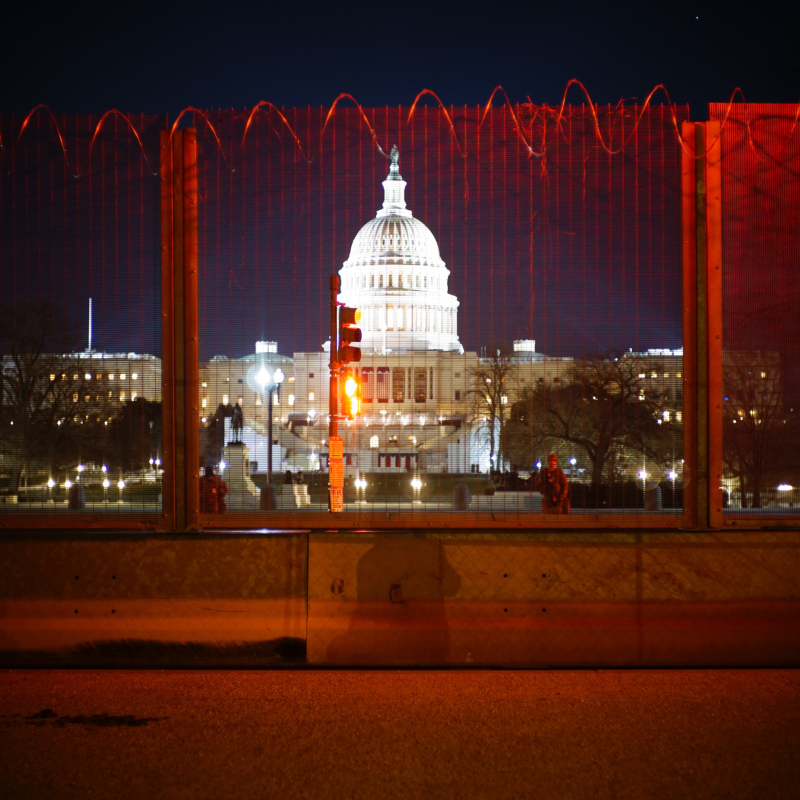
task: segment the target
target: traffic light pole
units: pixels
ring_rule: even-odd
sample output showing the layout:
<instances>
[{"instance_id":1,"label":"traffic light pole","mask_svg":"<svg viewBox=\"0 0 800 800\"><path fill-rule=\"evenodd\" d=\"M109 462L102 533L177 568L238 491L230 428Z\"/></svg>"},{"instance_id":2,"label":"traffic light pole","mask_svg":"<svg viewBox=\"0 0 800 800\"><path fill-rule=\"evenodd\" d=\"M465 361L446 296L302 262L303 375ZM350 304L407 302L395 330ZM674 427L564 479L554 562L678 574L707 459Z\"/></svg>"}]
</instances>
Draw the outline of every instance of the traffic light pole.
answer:
<instances>
[{"instance_id":1,"label":"traffic light pole","mask_svg":"<svg viewBox=\"0 0 800 800\"><path fill-rule=\"evenodd\" d=\"M340 285L340 279L337 274L330 277L330 289L331 293L330 304L331 313L330 318L330 380L329 403L329 458L328 462L329 472L329 512L343 512L343 447L338 435L338 380L339 366L338 357L339 337L338 312L339 306L338 297Z\"/></svg>"},{"instance_id":2,"label":"traffic light pole","mask_svg":"<svg viewBox=\"0 0 800 800\"><path fill-rule=\"evenodd\" d=\"M330 302L330 382L329 405L329 438L338 435L338 360L338 297L340 285L340 279L337 274L330 277L330 289L331 293Z\"/></svg>"}]
</instances>

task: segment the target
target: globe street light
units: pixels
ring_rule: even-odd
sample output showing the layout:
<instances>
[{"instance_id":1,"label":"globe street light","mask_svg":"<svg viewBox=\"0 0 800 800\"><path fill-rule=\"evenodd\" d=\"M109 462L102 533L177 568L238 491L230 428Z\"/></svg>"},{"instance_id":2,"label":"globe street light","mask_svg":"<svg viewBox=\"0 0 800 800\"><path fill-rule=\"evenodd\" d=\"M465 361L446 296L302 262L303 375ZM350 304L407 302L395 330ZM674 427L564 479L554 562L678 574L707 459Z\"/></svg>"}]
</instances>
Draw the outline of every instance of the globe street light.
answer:
<instances>
[{"instance_id":1,"label":"globe street light","mask_svg":"<svg viewBox=\"0 0 800 800\"><path fill-rule=\"evenodd\" d=\"M275 373L271 375L262 364L261 368L255 377L261 387L262 393L262 409L264 405L264 394L268 389L267 433L268 438L267 459L267 485L271 487L272 481L272 468L273 464L272 455L273 401L273 394L276 390L280 392L280 386L283 381L285 376L280 368L276 369Z\"/></svg>"}]
</instances>

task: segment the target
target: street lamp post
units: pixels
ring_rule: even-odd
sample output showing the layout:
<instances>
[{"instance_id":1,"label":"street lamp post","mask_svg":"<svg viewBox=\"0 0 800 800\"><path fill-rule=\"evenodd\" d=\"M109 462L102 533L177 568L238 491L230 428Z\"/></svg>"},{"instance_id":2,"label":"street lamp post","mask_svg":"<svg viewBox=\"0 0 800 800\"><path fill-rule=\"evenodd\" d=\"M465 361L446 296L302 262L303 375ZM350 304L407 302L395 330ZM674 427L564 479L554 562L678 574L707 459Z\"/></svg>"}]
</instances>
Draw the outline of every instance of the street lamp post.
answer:
<instances>
[{"instance_id":1,"label":"street lamp post","mask_svg":"<svg viewBox=\"0 0 800 800\"><path fill-rule=\"evenodd\" d=\"M273 394L276 390L280 392L280 386L284 379L284 374L279 367L272 376L263 365L255 378L261 386L262 390L262 410L264 406L264 392L268 389L267 434L268 441L267 458L267 485L272 486L272 470L273 462L272 443L273 421Z\"/></svg>"}]
</instances>

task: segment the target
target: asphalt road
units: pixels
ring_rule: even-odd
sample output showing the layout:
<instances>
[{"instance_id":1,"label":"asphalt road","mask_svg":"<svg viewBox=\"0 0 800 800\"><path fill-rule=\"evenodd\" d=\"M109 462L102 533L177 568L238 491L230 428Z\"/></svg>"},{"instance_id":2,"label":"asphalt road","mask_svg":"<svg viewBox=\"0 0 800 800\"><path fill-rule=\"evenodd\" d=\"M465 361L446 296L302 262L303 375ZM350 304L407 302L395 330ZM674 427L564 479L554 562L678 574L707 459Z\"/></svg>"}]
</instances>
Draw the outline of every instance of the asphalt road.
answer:
<instances>
[{"instance_id":1,"label":"asphalt road","mask_svg":"<svg viewBox=\"0 0 800 800\"><path fill-rule=\"evenodd\" d=\"M800 670L610 671L14 671L0 672L0 793L4 800L46 798L442 798L795 798L800 797Z\"/></svg>"}]
</instances>

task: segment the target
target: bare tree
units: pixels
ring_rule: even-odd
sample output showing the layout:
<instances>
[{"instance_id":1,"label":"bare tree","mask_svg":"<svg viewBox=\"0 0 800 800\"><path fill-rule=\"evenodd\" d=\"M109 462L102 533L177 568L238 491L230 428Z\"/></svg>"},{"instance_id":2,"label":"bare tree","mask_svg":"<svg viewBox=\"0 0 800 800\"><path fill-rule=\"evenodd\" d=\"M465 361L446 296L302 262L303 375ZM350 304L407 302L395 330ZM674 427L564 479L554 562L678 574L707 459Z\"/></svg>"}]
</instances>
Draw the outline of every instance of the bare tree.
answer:
<instances>
[{"instance_id":1,"label":"bare tree","mask_svg":"<svg viewBox=\"0 0 800 800\"><path fill-rule=\"evenodd\" d=\"M515 380L516 372L513 354L506 349L494 347L489 357L480 358L472 376L471 385L466 394L467 406L471 425L485 434L489 450L491 469L499 469L504 458L503 445L505 438L505 428L511 407L509 398L515 390Z\"/></svg>"},{"instance_id":2,"label":"bare tree","mask_svg":"<svg viewBox=\"0 0 800 800\"><path fill-rule=\"evenodd\" d=\"M762 494L767 477L778 470L789 455L788 451L797 439L796 417L785 407L782 394L781 362L779 353L755 351L724 352L723 365L723 391L724 395L723 414L723 457L728 471L739 480L743 507L747 507L747 493L752 494L752 508L762 508Z\"/></svg>"},{"instance_id":3,"label":"bare tree","mask_svg":"<svg viewBox=\"0 0 800 800\"><path fill-rule=\"evenodd\" d=\"M105 440L105 455L109 465L125 472L134 472L145 469L151 460L160 456L162 441L162 403L138 398L126 402L108 425Z\"/></svg>"},{"instance_id":4,"label":"bare tree","mask_svg":"<svg viewBox=\"0 0 800 800\"><path fill-rule=\"evenodd\" d=\"M643 454L662 464L668 458L670 426L665 424L663 411L669 406L669 399L662 394L647 390L640 379L642 364L635 358L610 356L602 359L587 359L574 362L563 381L558 383L540 384L534 389L525 389L520 401L526 408L517 408L516 415L528 420L531 430L531 442L540 445L550 442L566 442L584 450L592 466L592 484L602 483L604 473L610 470L612 481L615 463L629 451ZM660 365L648 363L648 368L663 369Z\"/></svg>"},{"instance_id":5,"label":"bare tree","mask_svg":"<svg viewBox=\"0 0 800 800\"><path fill-rule=\"evenodd\" d=\"M63 308L47 301L7 304L0 311L0 352L2 356L2 392L0 396L0 455L12 477L12 485L16 487L27 470L57 470L71 459L78 458L86 436L88 381L85 376L88 362L80 353L72 352L78 341L78 331L68 323ZM92 416L96 419L102 410L94 406Z\"/></svg>"}]
</instances>

